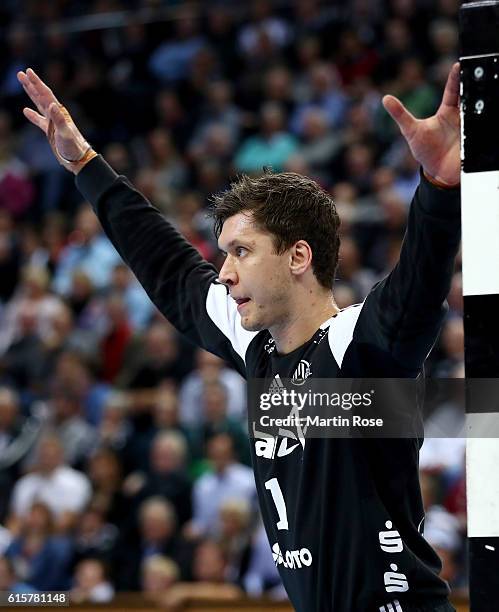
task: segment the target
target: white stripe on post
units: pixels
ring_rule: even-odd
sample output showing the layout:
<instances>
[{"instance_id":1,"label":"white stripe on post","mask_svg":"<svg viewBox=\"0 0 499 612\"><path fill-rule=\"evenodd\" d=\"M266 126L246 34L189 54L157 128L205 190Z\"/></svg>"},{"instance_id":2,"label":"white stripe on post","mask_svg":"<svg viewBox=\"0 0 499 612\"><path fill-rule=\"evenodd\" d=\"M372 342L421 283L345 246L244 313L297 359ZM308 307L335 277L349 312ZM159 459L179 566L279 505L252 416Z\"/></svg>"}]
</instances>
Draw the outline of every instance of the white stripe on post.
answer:
<instances>
[{"instance_id":1,"label":"white stripe on post","mask_svg":"<svg viewBox=\"0 0 499 612\"><path fill-rule=\"evenodd\" d=\"M463 253L463 296L476 295L486 295L499 293L499 170L489 172L463 173L461 182L462 196L462 231Z\"/></svg>"}]
</instances>

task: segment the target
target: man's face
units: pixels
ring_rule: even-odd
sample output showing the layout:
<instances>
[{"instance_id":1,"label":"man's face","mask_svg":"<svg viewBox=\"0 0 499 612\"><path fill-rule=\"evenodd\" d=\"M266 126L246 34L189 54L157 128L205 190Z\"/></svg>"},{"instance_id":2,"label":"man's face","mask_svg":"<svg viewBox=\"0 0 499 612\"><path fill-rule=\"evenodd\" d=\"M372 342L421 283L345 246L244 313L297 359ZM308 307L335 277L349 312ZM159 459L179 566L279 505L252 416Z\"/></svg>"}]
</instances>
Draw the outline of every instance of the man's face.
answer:
<instances>
[{"instance_id":1,"label":"man's face","mask_svg":"<svg viewBox=\"0 0 499 612\"><path fill-rule=\"evenodd\" d=\"M289 316L289 298L292 287L292 280L289 267L289 251L279 255L275 253L272 236L256 227L249 213L239 213L225 220L219 240L219 248L227 254L218 279L229 288L231 297L237 302L243 328L249 331L258 331L282 325Z\"/></svg>"}]
</instances>

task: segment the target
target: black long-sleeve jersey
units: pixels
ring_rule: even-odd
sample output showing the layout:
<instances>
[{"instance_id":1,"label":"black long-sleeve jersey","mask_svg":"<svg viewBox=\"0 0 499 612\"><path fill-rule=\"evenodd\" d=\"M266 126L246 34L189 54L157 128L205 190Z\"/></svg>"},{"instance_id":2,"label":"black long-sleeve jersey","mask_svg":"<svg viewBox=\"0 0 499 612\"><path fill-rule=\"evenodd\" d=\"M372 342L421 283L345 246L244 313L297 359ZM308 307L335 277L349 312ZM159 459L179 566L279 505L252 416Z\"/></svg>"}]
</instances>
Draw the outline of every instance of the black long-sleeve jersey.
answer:
<instances>
[{"instance_id":1,"label":"black long-sleeve jersey","mask_svg":"<svg viewBox=\"0 0 499 612\"><path fill-rule=\"evenodd\" d=\"M291 378L301 362L307 364L307 374L317 378L353 377L417 377L436 339L442 321L460 235L459 190L439 190L423 178L412 203L400 260L392 272L370 292L364 303L346 309L322 324L310 340L287 355L279 355L268 331L250 332L242 329L237 308L226 287L217 281L217 270L203 258L125 178L118 175L98 156L78 174L77 185L84 196L92 203L106 233L162 313L191 341L230 362L245 378ZM252 440L252 459L262 515L275 561L291 601L297 612L402 612L420 604L422 610L435 609L435 602L446 601L449 587L438 577L441 562L422 535L424 516L418 478L418 458L421 439L305 439L301 441L280 437Z\"/></svg>"}]
</instances>

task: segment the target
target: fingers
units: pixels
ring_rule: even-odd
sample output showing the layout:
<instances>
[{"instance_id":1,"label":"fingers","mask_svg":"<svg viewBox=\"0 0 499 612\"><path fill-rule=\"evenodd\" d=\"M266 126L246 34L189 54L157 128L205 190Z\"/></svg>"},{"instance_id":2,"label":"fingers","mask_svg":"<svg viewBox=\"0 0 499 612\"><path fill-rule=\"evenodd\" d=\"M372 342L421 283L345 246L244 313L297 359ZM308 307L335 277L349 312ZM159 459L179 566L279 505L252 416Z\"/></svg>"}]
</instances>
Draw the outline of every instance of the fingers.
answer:
<instances>
[{"instance_id":1,"label":"fingers","mask_svg":"<svg viewBox=\"0 0 499 612\"><path fill-rule=\"evenodd\" d=\"M32 109L30 108L24 108L23 111L24 116L32 123L38 127L46 133L48 129L48 123L49 123L48 119L44 117Z\"/></svg>"},{"instance_id":2,"label":"fingers","mask_svg":"<svg viewBox=\"0 0 499 612\"><path fill-rule=\"evenodd\" d=\"M398 125L402 134L406 138L410 138L415 131L418 121L405 107L398 99L390 95L383 96L383 105L386 110Z\"/></svg>"},{"instance_id":3,"label":"fingers","mask_svg":"<svg viewBox=\"0 0 499 612\"><path fill-rule=\"evenodd\" d=\"M42 101L37 90L30 81L25 73L19 72L17 76L19 81L22 85L25 92L33 102L41 114L44 115L46 114L47 110Z\"/></svg>"},{"instance_id":4,"label":"fingers","mask_svg":"<svg viewBox=\"0 0 499 612\"><path fill-rule=\"evenodd\" d=\"M57 99L50 88L41 80L31 68L28 68L26 73L20 71L17 76L24 89L27 94L36 105L38 110L41 114L46 115L49 107L51 103L58 103Z\"/></svg>"},{"instance_id":5,"label":"fingers","mask_svg":"<svg viewBox=\"0 0 499 612\"><path fill-rule=\"evenodd\" d=\"M443 96L442 102L442 106L449 106L455 108L458 106L459 100L460 74L460 65L457 61L453 66L449 74Z\"/></svg>"}]
</instances>

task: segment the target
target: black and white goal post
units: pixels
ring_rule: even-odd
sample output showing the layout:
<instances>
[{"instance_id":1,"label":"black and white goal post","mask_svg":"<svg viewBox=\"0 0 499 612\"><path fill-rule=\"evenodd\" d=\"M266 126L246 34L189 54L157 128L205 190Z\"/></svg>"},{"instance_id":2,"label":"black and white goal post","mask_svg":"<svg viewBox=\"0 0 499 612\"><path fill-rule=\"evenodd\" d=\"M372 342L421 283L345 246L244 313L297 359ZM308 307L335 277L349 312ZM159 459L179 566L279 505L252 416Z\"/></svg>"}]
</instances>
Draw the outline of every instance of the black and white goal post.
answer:
<instances>
[{"instance_id":1,"label":"black and white goal post","mask_svg":"<svg viewBox=\"0 0 499 612\"><path fill-rule=\"evenodd\" d=\"M465 358L467 386L467 469L468 529L470 560L470 594L471 612L499 612L499 396L498 390L499 375L499 0L483 0L463 3L460 12L461 46L462 190L463 275L465 335Z\"/></svg>"}]
</instances>

